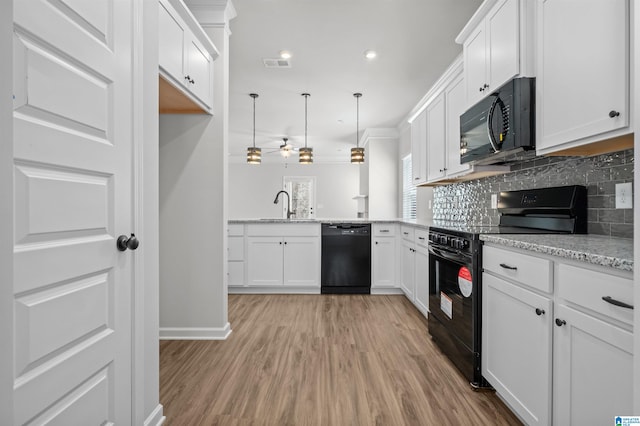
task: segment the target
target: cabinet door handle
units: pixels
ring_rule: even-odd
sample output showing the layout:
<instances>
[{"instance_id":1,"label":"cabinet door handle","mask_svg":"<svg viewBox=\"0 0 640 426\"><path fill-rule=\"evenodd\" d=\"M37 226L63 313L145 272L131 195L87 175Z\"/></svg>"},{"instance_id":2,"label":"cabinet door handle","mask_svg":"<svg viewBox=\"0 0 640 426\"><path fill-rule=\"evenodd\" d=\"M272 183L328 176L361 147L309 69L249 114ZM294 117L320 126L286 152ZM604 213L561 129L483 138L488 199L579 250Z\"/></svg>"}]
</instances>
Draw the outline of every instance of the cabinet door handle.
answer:
<instances>
[{"instance_id":1,"label":"cabinet door handle","mask_svg":"<svg viewBox=\"0 0 640 426\"><path fill-rule=\"evenodd\" d=\"M535 313L539 316L543 315L545 314L545 310L538 308L536 308L535 311Z\"/></svg>"},{"instance_id":2,"label":"cabinet door handle","mask_svg":"<svg viewBox=\"0 0 640 426\"><path fill-rule=\"evenodd\" d=\"M382 229L381 228L380 233L388 233L391 232L387 229Z\"/></svg>"},{"instance_id":3,"label":"cabinet door handle","mask_svg":"<svg viewBox=\"0 0 640 426\"><path fill-rule=\"evenodd\" d=\"M279 242L280 245L282 245L282 242Z\"/></svg>"},{"instance_id":4,"label":"cabinet door handle","mask_svg":"<svg viewBox=\"0 0 640 426\"><path fill-rule=\"evenodd\" d=\"M287 242L285 240L284 244L287 245Z\"/></svg>"},{"instance_id":5,"label":"cabinet door handle","mask_svg":"<svg viewBox=\"0 0 640 426\"><path fill-rule=\"evenodd\" d=\"M425 240L425 237L418 237L419 240Z\"/></svg>"},{"instance_id":6,"label":"cabinet door handle","mask_svg":"<svg viewBox=\"0 0 640 426\"><path fill-rule=\"evenodd\" d=\"M620 114L620 112L619 111L611 110L609 113L609 117L612 118L618 117Z\"/></svg>"},{"instance_id":7,"label":"cabinet door handle","mask_svg":"<svg viewBox=\"0 0 640 426\"><path fill-rule=\"evenodd\" d=\"M512 270L517 270L517 267L508 265L504 263L500 263L499 266L505 269Z\"/></svg>"},{"instance_id":8,"label":"cabinet door handle","mask_svg":"<svg viewBox=\"0 0 640 426\"><path fill-rule=\"evenodd\" d=\"M489 85L485 83L483 86L483 89L485 89L489 88Z\"/></svg>"},{"instance_id":9,"label":"cabinet door handle","mask_svg":"<svg viewBox=\"0 0 640 426\"><path fill-rule=\"evenodd\" d=\"M558 327L560 327L566 324L566 321L558 318L557 319L556 317L555 322Z\"/></svg>"},{"instance_id":10,"label":"cabinet door handle","mask_svg":"<svg viewBox=\"0 0 640 426\"><path fill-rule=\"evenodd\" d=\"M634 310L634 306L617 300L612 298L609 296L605 296L601 298L606 302L619 307L630 309Z\"/></svg>"},{"instance_id":11,"label":"cabinet door handle","mask_svg":"<svg viewBox=\"0 0 640 426\"><path fill-rule=\"evenodd\" d=\"M404 235L408 235L410 233L406 232L403 232Z\"/></svg>"}]
</instances>

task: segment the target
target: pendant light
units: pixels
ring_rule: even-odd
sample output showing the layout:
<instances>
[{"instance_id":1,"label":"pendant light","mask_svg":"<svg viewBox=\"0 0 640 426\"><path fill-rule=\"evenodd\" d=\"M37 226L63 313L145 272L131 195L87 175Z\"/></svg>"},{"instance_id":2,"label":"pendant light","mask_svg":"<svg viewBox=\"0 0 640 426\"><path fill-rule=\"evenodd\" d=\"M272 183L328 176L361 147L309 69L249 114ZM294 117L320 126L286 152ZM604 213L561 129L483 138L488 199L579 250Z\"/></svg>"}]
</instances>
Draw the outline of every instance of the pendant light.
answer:
<instances>
[{"instance_id":1,"label":"pendant light","mask_svg":"<svg viewBox=\"0 0 640 426\"><path fill-rule=\"evenodd\" d=\"M359 146L359 98L363 95L360 93L354 93L353 95L356 99L357 108L356 123L356 148L351 148L351 164L360 164L364 163L364 148Z\"/></svg>"},{"instance_id":2,"label":"pendant light","mask_svg":"<svg viewBox=\"0 0 640 426\"><path fill-rule=\"evenodd\" d=\"M255 103L256 99L259 95L254 93L248 94L253 100L253 146L247 148L247 164L261 164L261 149L255 146Z\"/></svg>"},{"instance_id":3,"label":"pendant light","mask_svg":"<svg viewBox=\"0 0 640 426\"><path fill-rule=\"evenodd\" d=\"M301 95L305 97L305 144L304 148L299 148L299 164L313 164L313 148L307 147L307 101L310 94L308 93L304 93Z\"/></svg>"}]
</instances>

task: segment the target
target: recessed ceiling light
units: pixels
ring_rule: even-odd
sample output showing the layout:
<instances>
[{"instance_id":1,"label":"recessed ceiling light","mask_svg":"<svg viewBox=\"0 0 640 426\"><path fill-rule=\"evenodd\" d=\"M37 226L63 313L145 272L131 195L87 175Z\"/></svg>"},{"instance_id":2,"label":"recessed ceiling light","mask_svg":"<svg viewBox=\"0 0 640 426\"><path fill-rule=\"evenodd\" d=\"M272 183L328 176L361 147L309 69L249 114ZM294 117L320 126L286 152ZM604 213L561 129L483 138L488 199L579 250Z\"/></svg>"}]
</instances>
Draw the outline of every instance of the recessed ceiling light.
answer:
<instances>
[{"instance_id":1,"label":"recessed ceiling light","mask_svg":"<svg viewBox=\"0 0 640 426\"><path fill-rule=\"evenodd\" d=\"M376 52L372 50L366 50L364 53L365 58L369 60L371 60L377 57L377 52Z\"/></svg>"},{"instance_id":2,"label":"recessed ceiling light","mask_svg":"<svg viewBox=\"0 0 640 426\"><path fill-rule=\"evenodd\" d=\"M283 50L279 52L281 58L284 59L290 59L292 56L291 52L286 50Z\"/></svg>"}]
</instances>

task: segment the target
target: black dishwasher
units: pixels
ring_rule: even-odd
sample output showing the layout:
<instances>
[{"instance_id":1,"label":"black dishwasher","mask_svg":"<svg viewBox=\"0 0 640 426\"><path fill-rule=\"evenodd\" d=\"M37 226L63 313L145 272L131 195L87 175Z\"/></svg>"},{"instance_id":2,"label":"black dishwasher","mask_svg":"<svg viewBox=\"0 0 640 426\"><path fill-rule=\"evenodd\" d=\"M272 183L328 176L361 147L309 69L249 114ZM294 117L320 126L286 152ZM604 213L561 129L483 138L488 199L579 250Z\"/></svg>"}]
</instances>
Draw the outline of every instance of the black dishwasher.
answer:
<instances>
[{"instance_id":1,"label":"black dishwasher","mask_svg":"<svg viewBox=\"0 0 640 426\"><path fill-rule=\"evenodd\" d=\"M371 225L362 223L322 223L321 272L321 294L370 294L371 284Z\"/></svg>"}]
</instances>

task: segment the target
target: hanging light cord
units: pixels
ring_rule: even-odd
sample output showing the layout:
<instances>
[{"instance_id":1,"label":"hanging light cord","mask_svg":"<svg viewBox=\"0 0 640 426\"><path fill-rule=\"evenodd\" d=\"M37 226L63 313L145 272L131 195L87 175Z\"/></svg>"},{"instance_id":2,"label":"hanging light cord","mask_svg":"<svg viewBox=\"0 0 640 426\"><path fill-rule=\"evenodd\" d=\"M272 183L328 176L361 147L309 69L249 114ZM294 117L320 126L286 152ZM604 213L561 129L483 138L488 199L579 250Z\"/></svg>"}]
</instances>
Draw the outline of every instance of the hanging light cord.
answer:
<instances>
[{"instance_id":1,"label":"hanging light cord","mask_svg":"<svg viewBox=\"0 0 640 426\"><path fill-rule=\"evenodd\" d=\"M357 123L356 142L356 147L359 147L359 97L361 97L356 95L357 107Z\"/></svg>"},{"instance_id":2,"label":"hanging light cord","mask_svg":"<svg viewBox=\"0 0 640 426\"><path fill-rule=\"evenodd\" d=\"M307 104L308 96L310 96L310 94L306 93L301 94L305 97L305 148L307 148L307 131L308 127L307 122Z\"/></svg>"},{"instance_id":3,"label":"hanging light cord","mask_svg":"<svg viewBox=\"0 0 640 426\"><path fill-rule=\"evenodd\" d=\"M253 148L255 148L255 127L256 129L255 122L255 109L256 97L258 96L252 96L253 100Z\"/></svg>"}]
</instances>

